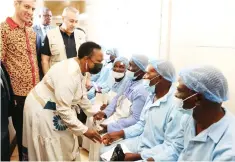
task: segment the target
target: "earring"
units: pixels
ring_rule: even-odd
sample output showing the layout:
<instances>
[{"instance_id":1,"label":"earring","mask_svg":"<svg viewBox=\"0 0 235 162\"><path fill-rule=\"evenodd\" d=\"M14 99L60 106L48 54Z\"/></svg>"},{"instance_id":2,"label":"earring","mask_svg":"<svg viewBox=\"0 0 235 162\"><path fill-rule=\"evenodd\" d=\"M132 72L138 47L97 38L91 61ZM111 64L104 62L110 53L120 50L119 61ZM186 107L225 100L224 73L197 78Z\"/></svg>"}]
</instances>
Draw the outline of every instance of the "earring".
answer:
<instances>
[{"instance_id":1,"label":"earring","mask_svg":"<svg viewBox=\"0 0 235 162\"><path fill-rule=\"evenodd\" d=\"M86 62L86 71L88 71L88 62Z\"/></svg>"}]
</instances>

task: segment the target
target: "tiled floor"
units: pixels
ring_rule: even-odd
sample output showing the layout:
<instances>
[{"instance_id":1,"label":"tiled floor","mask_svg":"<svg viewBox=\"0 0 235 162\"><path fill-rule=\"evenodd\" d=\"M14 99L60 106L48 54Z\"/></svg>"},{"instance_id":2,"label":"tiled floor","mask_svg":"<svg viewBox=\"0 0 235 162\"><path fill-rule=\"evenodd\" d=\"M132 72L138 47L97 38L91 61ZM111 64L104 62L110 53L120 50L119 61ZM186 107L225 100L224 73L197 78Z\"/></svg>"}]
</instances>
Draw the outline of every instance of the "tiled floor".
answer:
<instances>
[{"instance_id":1,"label":"tiled floor","mask_svg":"<svg viewBox=\"0 0 235 162\"><path fill-rule=\"evenodd\" d=\"M89 161L88 157L88 153L85 149L81 148L80 149L80 153L81 161ZM12 155L10 160L13 161L19 161L18 154L18 148L16 147Z\"/></svg>"}]
</instances>

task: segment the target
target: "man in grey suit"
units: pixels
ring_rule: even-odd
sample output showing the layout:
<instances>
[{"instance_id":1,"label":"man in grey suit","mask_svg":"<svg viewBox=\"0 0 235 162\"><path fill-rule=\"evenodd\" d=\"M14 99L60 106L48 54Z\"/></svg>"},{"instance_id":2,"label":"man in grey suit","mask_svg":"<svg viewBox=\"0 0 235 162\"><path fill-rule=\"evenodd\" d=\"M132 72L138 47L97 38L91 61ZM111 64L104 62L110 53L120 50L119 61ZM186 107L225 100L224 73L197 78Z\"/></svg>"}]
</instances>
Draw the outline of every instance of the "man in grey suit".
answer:
<instances>
[{"instance_id":1,"label":"man in grey suit","mask_svg":"<svg viewBox=\"0 0 235 162\"><path fill-rule=\"evenodd\" d=\"M40 22L41 23L34 26L33 25L33 30L36 32L37 36L37 54L39 70L40 78L41 80L43 76L41 61L41 54L40 50L43 45L43 44L47 31L51 29L52 13L50 9L43 7L45 8L42 8L39 14Z\"/></svg>"}]
</instances>

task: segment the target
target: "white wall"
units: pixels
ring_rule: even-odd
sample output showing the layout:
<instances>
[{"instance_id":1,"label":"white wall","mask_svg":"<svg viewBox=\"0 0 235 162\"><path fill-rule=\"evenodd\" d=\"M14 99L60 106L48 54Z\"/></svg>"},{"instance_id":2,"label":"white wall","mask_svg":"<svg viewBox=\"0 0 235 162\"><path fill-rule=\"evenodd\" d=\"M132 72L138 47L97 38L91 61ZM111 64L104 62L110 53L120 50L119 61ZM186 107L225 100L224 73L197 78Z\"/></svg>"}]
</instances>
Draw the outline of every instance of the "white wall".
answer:
<instances>
[{"instance_id":1,"label":"white wall","mask_svg":"<svg viewBox=\"0 0 235 162\"><path fill-rule=\"evenodd\" d=\"M7 0L3 2L2 3L0 6L0 12L1 10L0 18L0 22L5 21L6 17L12 17L14 13L14 0ZM37 17L40 7L42 7L43 6L44 0L37 0L36 3L36 11L34 12L35 16L34 19L34 23L37 23L38 21L38 15Z\"/></svg>"},{"instance_id":2,"label":"white wall","mask_svg":"<svg viewBox=\"0 0 235 162\"><path fill-rule=\"evenodd\" d=\"M88 0L87 4L88 24L88 36L90 40L96 41L105 45L110 44L121 48L126 56L130 56L131 51L140 51L149 56L157 58L165 58L171 60L177 69L177 72L185 66L201 64L206 64L213 65L221 69L224 74L228 79L230 92L230 100L223 104L227 107L235 114L235 56L235 0L144 0Z\"/></svg>"},{"instance_id":3,"label":"white wall","mask_svg":"<svg viewBox=\"0 0 235 162\"><path fill-rule=\"evenodd\" d=\"M89 40L97 41L98 42L105 46L114 46L120 49L120 53L128 57L134 52L143 53L153 57L157 57L159 49L160 15L161 1L151 0L98 0L88 0L87 2L88 28L88 36ZM152 15L156 15L153 18Z\"/></svg>"},{"instance_id":4,"label":"white wall","mask_svg":"<svg viewBox=\"0 0 235 162\"><path fill-rule=\"evenodd\" d=\"M0 22L1 22L5 21L6 17L11 16L13 16L14 12L14 7L13 3L14 5L14 0L5 0L7 1L2 2L4 1L1 1L0 10L1 14L0 15Z\"/></svg>"},{"instance_id":5,"label":"white wall","mask_svg":"<svg viewBox=\"0 0 235 162\"><path fill-rule=\"evenodd\" d=\"M235 23L234 19L235 11L235 0L172 0L172 12L170 34L171 32L170 41L170 51L168 57L173 62L176 67L178 72L182 68L194 64L208 64L213 65L221 69L224 74L227 78L229 83L230 96L230 100L223 104L227 107L235 114Z\"/></svg>"}]
</instances>

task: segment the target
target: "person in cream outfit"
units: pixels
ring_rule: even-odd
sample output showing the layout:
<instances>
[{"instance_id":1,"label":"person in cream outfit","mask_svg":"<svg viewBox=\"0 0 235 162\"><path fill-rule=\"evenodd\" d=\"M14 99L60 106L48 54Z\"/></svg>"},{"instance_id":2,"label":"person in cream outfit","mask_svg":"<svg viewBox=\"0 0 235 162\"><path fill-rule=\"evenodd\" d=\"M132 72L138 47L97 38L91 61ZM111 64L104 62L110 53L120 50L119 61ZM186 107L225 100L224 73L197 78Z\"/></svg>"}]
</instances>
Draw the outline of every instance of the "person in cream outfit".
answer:
<instances>
[{"instance_id":1,"label":"person in cream outfit","mask_svg":"<svg viewBox=\"0 0 235 162\"><path fill-rule=\"evenodd\" d=\"M79 16L79 12L76 8L70 7L66 7L63 12L62 15L63 21L62 25L48 31L44 41L44 46L43 46L41 51L42 57L42 67L44 75L45 75L50 68L56 63L69 58L76 57L77 57L77 52L81 44L85 42L86 40L86 36L84 32L84 31L77 29L76 28L78 21Z\"/></svg>"}]
</instances>

